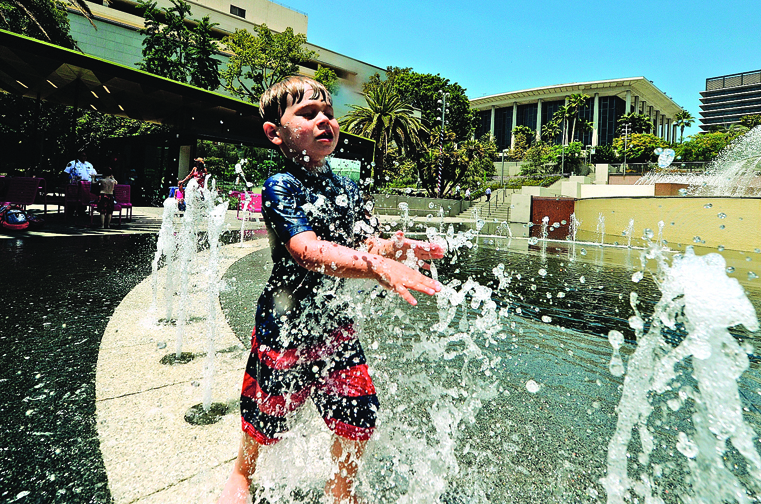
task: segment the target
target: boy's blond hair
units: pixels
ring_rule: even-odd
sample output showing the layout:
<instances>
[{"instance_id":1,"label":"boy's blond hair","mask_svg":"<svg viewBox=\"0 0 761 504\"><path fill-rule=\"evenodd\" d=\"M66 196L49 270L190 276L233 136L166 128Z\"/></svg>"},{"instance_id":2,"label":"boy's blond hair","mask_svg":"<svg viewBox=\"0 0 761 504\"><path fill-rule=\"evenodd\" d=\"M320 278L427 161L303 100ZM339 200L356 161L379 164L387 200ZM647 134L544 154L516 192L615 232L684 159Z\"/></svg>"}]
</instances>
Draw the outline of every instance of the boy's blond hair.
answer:
<instances>
[{"instance_id":1,"label":"boy's blond hair","mask_svg":"<svg viewBox=\"0 0 761 504\"><path fill-rule=\"evenodd\" d=\"M264 121L280 125L280 120L288 104L287 101L288 96L291 96L293 105L303 101L305 94L305 90L308 85L312 90L312 96L308 98L314 100L320 98L324 101L332 106L332 99L330 93L324 85L308 77L300 76L290 76L274 84L263 93L260 99L260 114Z\"/></svg>"}]
</instances>

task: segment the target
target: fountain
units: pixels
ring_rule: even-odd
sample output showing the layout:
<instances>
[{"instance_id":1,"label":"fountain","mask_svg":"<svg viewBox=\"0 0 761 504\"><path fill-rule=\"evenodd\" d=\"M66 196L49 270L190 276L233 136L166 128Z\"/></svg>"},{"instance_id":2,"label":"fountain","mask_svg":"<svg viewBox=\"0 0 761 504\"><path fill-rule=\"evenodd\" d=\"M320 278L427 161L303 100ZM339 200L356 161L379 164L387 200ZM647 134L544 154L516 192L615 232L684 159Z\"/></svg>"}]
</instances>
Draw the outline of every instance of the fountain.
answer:
<instances>
[{"instance_id":1,"label":"fountain","mask_svg":"<svg viewBox=\"0 0 761 504\"><path fill-rule=\"evenodd\" d=\"M673 228L669 219L644 230L644 241L634 236L632 219L618 223L605 214L597 223L627 229L627 247L595 246L595 258L575 254L580 220L572 214L568 241L539 240L487 234L469 224L425 227L421 239L446 241L450 253L430 270L446 287L440 294L411 309L370 282L351 281L336 295L351 305L381 399L379 427L364 456L359 492L376 503L611 502L702 502L719 495L725 501L752 502L759 493L758 449L753 440L761 429L758 406L761 377L753 348L757 324L750 308L759 303L758 288L749 274L741 286L726 275L738 262L724 264L715 256L699 256L666 238ZM154 333L166 329L160 324L142 327L122 312L130 308L140 314L140 299L156 299L158 284L150 278L145 283L146 298L125 297L108 326L98 365L99 395L97 425L111 493L118 504L152 496L155 501L210 501L226 476L235 447L238 419L234 408L215 425L184 425L168 413L171 403L198 396L198 378L177 378L191 366L168 366L142 374L138 371L151 359L132 360L130 374L140 375L137 390L110 389L101 382L125 368L123 361L107 358L114 348L111 338L131 329L134 333L120 349L140 346L157 353ZM305 407L294 419L296 426L280 444L264 450L258 484L261 498L276 502L312 502L318 497L331 463L327 457L330 435L314 409ZM250 317L228 318L239 344L226 343L223 358L204 363L203 409L213 410L209 389L226 405L235 405L252 321ZM186 295L219 298L225 313L254 305L262 286L245 283L267 269L268 253L246 252L227 270L222 290L207 281L204 292L186 286ZM168 201L158 244L145 261L158 271L163 256L168 281L180 280L186 257L197 252L197 237L179 244L170 237L187 238L186 221L172 222L175 209ZM226 324L207 311L207 359L214 353ZM26 397L14 399L24 406L18 421L28 421L45 401L31 385ZM205 208L210 244L221 236L211 198L188 203ZM7 501L32 490L8 480L1 484ZM200 256L209 270L217 269L216 245ZM48 435L41 426L31 426L20 443ZM50 470L61 484L70 466ZM755 266L759 258L750 252L739 261ZM640 253L645 253L640 268L630 266ZM175 283L167 292L183 294L183 286ZM16 370L12 367L0 380L13 380ZM83 494L101 492L102 480ZM61 349L80 341L61 339ZM112 440L130 439L129 446ZM54 484L32 479L39 486Z\"/></svg>"},{"instance_id":2,"label":"fountain","mask_svg":"<svg viewBox=\"0 0 761 504\"><path fill-rule=\"evenodd\" d=\"M709 164L704 173L687 174L679 172L678 166L666 170L658 169L652 171L637 181L637 184L650 185L657 183L667 183L688 184L690 187L684 191L684 195L729 197L756 196L761 195L761 185L758 178L761 167L761 126L757 126L746 134L738 138L724 150Z\"/></svg>"}]
</instances>

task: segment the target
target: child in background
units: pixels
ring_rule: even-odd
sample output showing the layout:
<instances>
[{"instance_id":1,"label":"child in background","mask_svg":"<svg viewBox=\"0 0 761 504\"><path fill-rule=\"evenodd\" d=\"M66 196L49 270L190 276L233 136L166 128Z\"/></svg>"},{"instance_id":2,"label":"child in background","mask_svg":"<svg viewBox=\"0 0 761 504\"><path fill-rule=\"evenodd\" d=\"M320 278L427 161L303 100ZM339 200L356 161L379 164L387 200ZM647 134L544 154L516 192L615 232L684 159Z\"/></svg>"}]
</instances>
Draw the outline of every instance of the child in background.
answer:
<instances>
[{"instance_id":1,"label":"child in background","mask_svg":"<svg viewBox=\"0 0 761 504\"><path fill-rule=\"evenodd\" d=\"M260 106L266 136L290 160L284 172L267 179L262 190L262 211L270 243L273 265L271 276L258 302L251 351L245 373L241 401L243 434L236 462L218 503L250 503L249 491L261 446L275 444L287 430L286 416L311 399L333 433L331 453L335 468L324 489L329 502L355 504L354 486L359 460L374 429L379 405L360 342L346 308L332 294L345 278L372 278L413 305L417 303L410 290L432 295L441 290L441 284L398 261L411 256L427 269L424 260L443 258L443 250L440 245L406 239L400 231L391 241L374 236L359 189L351 180L334 175L324 160L338 144L339 126L333 115L331 96L324 86L306 77L290 77L272 86L262 95Z\"/></svg>"},{"instance_id":2,"label":"child in background","mask_svg":"<svg viewBox=\"0 0 761 504\"><path fill-rule=\"evenodd\" d=\"M117 183L113 176L113 170L109 167L104 170L104 176L100 181L100 191L98 199L98 211L100 214L102 228L109 229L115 202L114 189Z\"/></svg>"}]
</instances>

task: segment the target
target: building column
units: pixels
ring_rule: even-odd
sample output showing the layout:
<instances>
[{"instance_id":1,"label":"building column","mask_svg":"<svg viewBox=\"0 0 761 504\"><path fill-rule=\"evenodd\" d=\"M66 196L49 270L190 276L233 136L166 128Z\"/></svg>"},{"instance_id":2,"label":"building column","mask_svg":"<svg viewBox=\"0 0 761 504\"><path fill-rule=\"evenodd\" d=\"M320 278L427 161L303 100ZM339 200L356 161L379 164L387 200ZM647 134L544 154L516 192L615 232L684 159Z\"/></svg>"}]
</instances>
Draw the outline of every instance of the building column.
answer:
<instances>
[{"instance_id":1,"label":"building column","mask_svg":"<svg viewBox=\"0 0 761 504\"><path fill-rule=\"evenodd\" d=\"M659 122L660 117L659 116L660 114L658 110L655 110L654 113L653 124L654 122L654 135L658 137L662 137L660 132L659 127L660 120Z\"/></svg>"},{"instance_id":2,"label":"building column","mask_svg":"<svg viewBox=\"0 0 761 504\"><path fill-rule=\"evenodd\" d=\"M178 180L184 179L190 171L191 157L191 150L192 146L188 145L182 145L179 147L178 160L178 166L177 170L178 176Z\"/></svg>"},{"instance_id":3,"label":"building column","mask_svg":"<svg viewBox=\"0 0 761 504\"><path fill-rule=\"evenodd\" d=\"M632 109L631 110L632 102L632 97L631 90L627 88L625 97L626 95L625 101L626 99L625 112L626 114L630 113ZM597 98L598 94L595 94L595 103L597 103Z\"/></svg>"},{"instance_id":4,"label":"building column","mask_svg":"<svg viewBox=\"0 0 761 504\"><path fill-rule=\"evenodd\" d=\"M495 113L496 115L495 109L495 105L491 106L490 127L490 133L492 137L494 137L495 123Z\"/></svg>"},{"instance_id":5,"label":"building column","mask_svg":"<svg viewBox=\"0 0 761 504\"><path fill-rule=\"evenodd\" d=\"M542 113L541 115L542 109L542 100L538 98L537 105L536 128L536 132L535 137L536 141L541 141L541 129L542 123L541 119Z\"/></svg>"},{"instance_id":6,"label":"building column","mask_svg":"<svg viewBox=\"0 0 761 504\"><path fill-rule=\"evenodd\" d=\"M634 107L632 111L633 113L638 114L639 112L640 103L640 99L639 96L635 96L634 99Z\"/></svg>"},{"instance_id":7,"label":"building column","mask_svg":"<svg viewBox=\"0 0 761 504\"><path fill-rule=\"evenodd\" d=\"M594 147L598 146L599 114L599 93L594 93L593 118L593 129L592 134L591 145ZM627 91L627 110L629 110L630 103L630 91Z\"/></svg>"},{"instance_id":8,"label":"building column","mask_svg":"<svg viewBox=\"0 0 761 504\"><path fill-rule=\"evenodd\" d=\"M671 134L671 119L666 119L664 127L666 131L667 135L667 140L669 143L673 143L673 138Z\"/></svg>"},{"instance_id":9,"label":"building column","mask_svg":"<svg viewBox=\"0 0 761 504\"><path fill-rule=\"evenodd\" d=\"M673 123L671 127L672 131L672 135L674 143L676 143L678 137L677 136L677 127L676 123Z\"/></svg>"},{"instance_id":10,"label":"building column","mask_svg":"<svg viewBox=\"0 0 761 504\"><path fill-rule=\"evenodd\" d=\"M516 127L517 121L517 106L518 108L517 102L513 102L512 120L512 124L511 128L513 129ZM515 139L513 135L512 134L512 129L510 133L511 141L511 149L515 149Z\"/></svg>"}]
</instances>

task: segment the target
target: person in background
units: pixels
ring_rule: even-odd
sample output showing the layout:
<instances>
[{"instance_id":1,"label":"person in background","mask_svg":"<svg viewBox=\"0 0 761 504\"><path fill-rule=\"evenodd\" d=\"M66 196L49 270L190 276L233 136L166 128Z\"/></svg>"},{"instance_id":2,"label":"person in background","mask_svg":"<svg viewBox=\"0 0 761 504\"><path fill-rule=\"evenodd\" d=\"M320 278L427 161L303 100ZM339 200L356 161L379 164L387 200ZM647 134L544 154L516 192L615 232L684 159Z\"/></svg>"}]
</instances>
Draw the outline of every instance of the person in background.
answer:
<instances>
[{"instance_id":1,"label":"person in background","mask_svg":"<svg viewBox=\"0 0 761 504\"><path fill-rule=\"evenodd\" d=\"M100 214L102 228L106 229L110 228L110 224L114 207L115 198L114 197L114 188L117 183L113 176L113 170L109 167L104 170L104 176L100 181L100 191L98 199L98 210Z\"/></svg>"},{"instance_id":2,"label":"person in background","mask_svg":"<svg viewBox=\"0 0 761 504\"><path fill-rule=\"evenodd\" d=\"M196 158L194 161L194 165L190 173L182 180L178 182L178 186L181 191L183 190L183 186L192 178L196 180L199 186L199 187L203 188L205 184L205 180L208 173L203 158Z\"/></svg>"},{"instance_id":3,"label":"person in background","mask_svg":"<svg viewBox=\"0 0 761 504\"><path fill-rule=\"evenodd\" d=\"M490 199L491 195L492 192L490 187L487 187L485 192L486 198L487 203Z\"/></svg>"},{"instance_id":4,"label":"person in background","mask_svg":"<svg viewBox=\"0 0 761 504\"><path fill-rule=\"evenodd\" d=\"M87 156L84 151L80 151L78 154L76 159L69 162L63 172L68 176L69 183L75 183L81 181L91 182L94 175L98 175L92 164L87 160Z\"/></svg>"},{"instance_id":5,"label":"person in background","mask_svg":"<svg viewBox=\"0 0 761 504\"><path fill-rule=\"evenodd\" d=\"M464 196L466 200L470 201L470 192L469 188L466 188L465 194Z\"/></svg>"}]
</instances>

